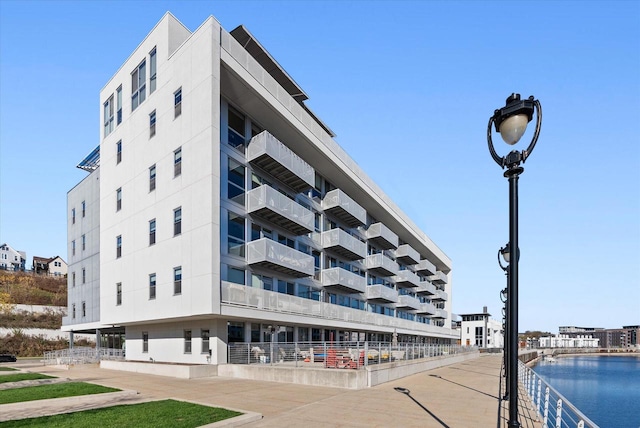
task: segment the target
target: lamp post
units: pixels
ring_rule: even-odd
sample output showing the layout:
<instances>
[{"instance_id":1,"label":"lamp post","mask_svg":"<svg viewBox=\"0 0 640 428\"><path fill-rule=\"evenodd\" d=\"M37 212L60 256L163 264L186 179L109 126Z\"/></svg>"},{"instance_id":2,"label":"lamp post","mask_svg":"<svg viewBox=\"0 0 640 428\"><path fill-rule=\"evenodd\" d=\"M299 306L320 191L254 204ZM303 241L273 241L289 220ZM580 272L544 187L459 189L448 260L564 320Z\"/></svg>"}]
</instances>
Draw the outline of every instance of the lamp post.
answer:
<instances>
[{"instance_id":1,"label":"lamp post","mask_svg":"<svg viewBox=\"0 0 640 428\"><path fill-rule=\"evenodd\" d=\"M498 261L499 265L504 272L507 279L507 285L500 293L501 300L504 304L503 313L503 340L504 356L505 378L505 384L509 386L509 368L510 354L509 343L507 335L509 331L509 299L508 295L509 281L509 272L508 265L510 258L510 247L508 243L498 251ZM503 399L507 399L509 394L505 391ZM507 264L506 266L502 264L502 258Z\"/></svg>"},{"instance_id":2,"label":"lamp post","mask_svg":"<svg viewBox=\"0 0 640 428\"><path fill-rule=\"evenodd\" d=\"M507 260L508 264L508 303L507 307L508 365L507 369L508 381L509 417L507 427L521 427L518 418L518 308L518 269L519 253L518 230L518 177L524 170L520 165L524 163L534 149L540 131L542 116L540 102L532 96L525 100L521 100L520 95L514 93L507 98L505 107L495 110L493 116L489 119L487 131L487 140L490 153L495 162L502 168L507 168L503 175L509 180L509 245L515 255ZM537 112L536 128L530 144L526 149L521 151L513 150L505 156L498 156L494 148L492 138L492 123L507 145L515 145L523 135L528 124L533 119L534 111Z\"/></svg>"}]
</instances>

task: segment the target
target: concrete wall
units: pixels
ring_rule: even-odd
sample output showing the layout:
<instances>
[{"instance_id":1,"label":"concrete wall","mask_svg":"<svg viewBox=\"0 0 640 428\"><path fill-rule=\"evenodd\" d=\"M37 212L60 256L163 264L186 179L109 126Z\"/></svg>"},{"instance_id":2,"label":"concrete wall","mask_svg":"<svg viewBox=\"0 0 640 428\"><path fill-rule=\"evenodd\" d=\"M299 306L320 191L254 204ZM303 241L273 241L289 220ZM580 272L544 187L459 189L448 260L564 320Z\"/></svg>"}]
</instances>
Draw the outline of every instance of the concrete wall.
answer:
<instances>
[{"instance_id":1,"label":"concrete wall","mask_svg":"<svg viewBox=\"0 0 640 428\"><path fill-rule=\"evenodd\" d=\"M188 379L217 376L217 365L190 365L162 364L122 361L104 360L100 362L100 368L105 369L116 370L156 375Z\"/></svg>"},{"instance_id":2,"label":"concrete wall","mask_svg":"<svg viewBox=\"0 0 640 428\"><path fill-rule=\"evenodd\" d=\"M240 378L275 382L300 384L351 389L361 389L367 387L367 372L364 370L330 369L319 368L318 369L251 365L244 365L227 364L218 366L218 376L235 377Z\"/></svg>"}]
</instances>

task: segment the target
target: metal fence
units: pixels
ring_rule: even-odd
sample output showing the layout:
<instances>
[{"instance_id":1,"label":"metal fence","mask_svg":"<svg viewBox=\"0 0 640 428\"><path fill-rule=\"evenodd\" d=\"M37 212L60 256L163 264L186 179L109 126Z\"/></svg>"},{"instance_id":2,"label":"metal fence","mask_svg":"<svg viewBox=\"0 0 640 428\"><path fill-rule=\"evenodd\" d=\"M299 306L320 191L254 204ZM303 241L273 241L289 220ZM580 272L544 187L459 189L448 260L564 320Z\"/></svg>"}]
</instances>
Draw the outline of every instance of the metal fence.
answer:
<instances>
[{"instance_id":1,"label":"metal fence","mask_svg":"<svg viewBox=\"0 0 640 428\"><path fill-rule=\"evenodd\" d=\"M106 348L74 347L74 348L45 352L44 357L44 365L61 365L84 364L96 363L102 360L109 360L124 359L124 350L120 349Z\"/></svg>"},{"instance_id":2,"label":"metal fence","mask_svg":"<svg viewBox=\"0 0 640 428\"><path fill-rule=\"evenodd\" d=\"M542 419L544 427L555 428L569 427L588 428L598 428L598 425L593 422L563 396L545 381L532 369L528 367L520 361L519 364L519 379L527 394L532 404Z\"/></svg>"},{"instance_id":3,"label":"metal fence","mask_svg":"<svg viewBox=\"0 0 640 428\"><path fill-rule=\"evenodd\" d=\"M453 355L477 350L477 347L463 347L456 345L417 344L412 343L402 344L395 344L384 342L297 342L293 343L263 342L261 343L232 343L228 345L228 362L232 364L265 364L298 367L359 369L369 365L411 360L447 355Z\"/></svg>"}]
</instances>

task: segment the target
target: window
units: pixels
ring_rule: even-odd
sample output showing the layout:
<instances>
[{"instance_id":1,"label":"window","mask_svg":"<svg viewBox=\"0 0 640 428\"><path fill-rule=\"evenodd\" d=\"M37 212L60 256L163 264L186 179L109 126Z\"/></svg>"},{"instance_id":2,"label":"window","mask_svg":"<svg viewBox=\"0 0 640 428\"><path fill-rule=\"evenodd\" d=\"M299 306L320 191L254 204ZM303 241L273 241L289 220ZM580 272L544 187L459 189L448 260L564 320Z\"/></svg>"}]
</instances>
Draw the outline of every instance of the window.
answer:
<instances>
[{"instance_id":1,"label":"window","mask_svg":"<svg viewBox=\"0 0 640 428\"><path fill-rule=\"evenodd\" d=\"M181 164L182 158L181 147L174 151L174 177L181 175Z\"/></svg>"},{"instance_id":2,"label":"window","mask_svg":"<svg viewBox=\"0 0 640 428\"><path fill-rule=\"evenodd\" d=\"M245 117L235 109L229 106L228 111L228 144L240 151L244 153L245 135Z\"/></svg>"},{"instance_id":3,"label":"window","mask_svg":"<svg viewBox=\"0 0 640 428\"><path fill-rule=\"evenodd\" d=\"M244 285L245 283L245 271L242 269L236 268L231 266L227 266L227 281L235 283Z\"/></svg>"},{"instance_id":4,"label":"window","mask_svg":"<svg viewBox=\"0 0 640 428\"><path fill-rule=\"evenodd\" d=\"M210 349L210 334L208 329L204 330L205 329L201 330L201 340L202 348L201 352L204 353L209 353Z\"/></svg>"},{"instance_id":5,"label":"window","mask_svg":"<svg viewBox=\"0 0 640 428\"><path fill-rule=\"evenodd\" d=\"M122 189L120 188L119 187L116 191L116 211L120 211L121 210L122 200Z\"/></svg>"},{"instance_id":6,"label":"window","mask_svg":"<svg viewBox=\"0 0 640 428\"><path fill-rule=\"evenodd\" d=\"M155 299L156 297L156 274L154 273L149 275L149 299Z\"/></svg>"},{"instance_id":7,"label":"window","mask_svg":"<svg viewBox=\"0 0 640 428\"><path fill-rule=\"evenodd\" d=\"M121 305L122 303L122 283L117 283L116 286L116 305Z\"/></svg>"},{"instance_id":8,"label":"window","mask_svg":"<svg viewBox=\"0 0 640 428\"><path fill-rule=\"evenodd\" d=\"M235 256L244 257L245 253L245 219L242 217L232 212L228 212L228 253Z\"/></svg>"},{"instance_id":9,"label":"window","mask_svg":"<svg viewBox=\"0 0 640 428\"><path fill-rule=\"evenodd\" d=\"M120 258L122 254L122 239L121 235L120 235L116 237L116 258Z\"/></svg>"},{"instance_id":10,"label":"window","mask_svg":"<svg viewBox=\"0 0 640 428\"><path fill-rule=\"evenodd\" d=\"M156 242L156 221L157 220L153 219L149 221L149 245L154 245Z\"/></svg>"},{"instance_id":11,"label":"window","mask_svg":"<svg viewBox=\"0 0 640 428\"><path fill-rule=\"evenodd\" d=\"M156 75L157 61L156 48L154 47L152 51L150 53L150 85L149 92L150 94L154 92L156 88Z\"/></svg>"},{"instance_id":12,"label":"window","mask_svg":"<svg viewBox=\"0 0 640 428\"><path fill-rule=\"evenodd\" d=\"M72 208L71 212L72 216L72 224L75 224L76 218L76 212L75 208Z\"/></svg>"},{"instance_id":13,"label":"window","mask_svg":"<svg viewBox=\"0 0 640 428\"><path fill-rule=\"evenodd\" d=\"M76 251L76 242L74 239L71 244L72 244L72 255L75 255Z\"/></svg>"},{"instance_id":14,"label":"window","mask_svg":"<svg viewBox=\"0 0 640 428\"><path fill-rule=\"evenodd\" d=\"M82 316L83 318L86 317L86 303L84 300L82 303Z\"/></svg>"},{"instance_id":15,"label":"window","mask_svg":"<svg viewBox=\"0 0 640 428\"><path fill-rule=\"evenodd\" d=\"M86 249L86 235L83 234L81 238L82 244L82 251L85 251Z\"/></svg>"},{"instance_id":16,"label":"window","mask_svg":"<svg viewBox=\"0 0 640 428\"><path fill-rule=\"evenodd\" d=\"M175 92L174 93L174 118L176 118L181 115L181 99L182 97L181 92L181 88L180 88Z\"/></svg>"},{"instance_id":17,"label":"window","mask_svg":"<svg viewBox=\"0 0 640 428\"><path fill-rule=\"evenodd\" d=\"M86 205L85 201L82 201L81 205L82 209L82 217L84 218L86 214Z\"/></svg>"},{"instance_id":18,"label":"window","mask_svg":"<svg viewBox=\"0 0 640 428\"><path fill-rule=\"evenodd\" d=\"M112 94L111 96L104 104L103 114L104 128L104 137L108 136L113 130L114 126L114 98Z\"/></svg>"},{"instance_id":19,"label":"window","mask_svg":"<svg viewBox=\"0 0 640 428\"><path fill-rule=\"evenodd\" d=\"M181 286L182 274L182 270L181 266L174 268L174 295L178 295L181 294L182 287Z\"/></svg>"},{"instance_id":20,"label":"window","mask_svg":"<svg viewBox=\"0 0 640 428\"><path fill-rule=\"evenodd\" d=\"M74 302L72 305L72 319L75 319L76 317L76 305Z\"/></svg>"},{"instance_id":21,"label":"window","mask_svg":"<svg viewBox=\"0 0 640 428\"><path fill-rule=\"evenodd\" d=\"M121 85L117 88L116 93L116 111L117 109L116 116L116 125L119 125L122 121L122 87Z\"/></svg>"},{"instance_id":22,"label":"window","mask_svg":"<svg viewBox=\"0 0 640 428\"><path fill-rule=\"evenodd\" d=\"M232 158L228 158L228 184L227 195L228 199L240 204L244 206L245 180L245 167Z\"/></svg>"},{"instance_id":23,"label":"window","mask_svg":"<svg viewBox=\"0 0 640 428\"><path fill-rule=\"evenodd\" d=\"M156 112L155 110L151 112L149 116L150 124L150 138L154 136L156 133Z\"/></svg>"},{"instance_id":24,"label":"window","mask_svg":"<svg viewBox=\"0 0 640 428\"><path fill-rule=\"evenodd\" d=\"M142 332L142 352L147 354L149 346L149 336L148 332Z\"/></svg>"},{"instance_id":25,"label":"window","mask_svg":"<svg viewBox=\"0 0 640 428\"><path fill-rule=\"evenodd\" d=\"M75 287L76 285L76 272L72 272L72 287Z\"/></svg>"},{"instance_id":26,"label":"window","mask_svg":"<svg viewBox=\"0 0 640 428\"><path fill-rule=\"evenodd\" d=\"M184 353L191 353L192 338L192 334L191 330L184 330Z\"/></svg>"},{"instance_id":27,"label":"window","mask_svg":"<svg viewBox=\"0 0 640 428\"><path fill-rule=\"evenodd\" d=\"M146 96L146 60L143 60L136 68L131 74L132 80L132 93L131 97L132 101L132 112L145 100Z\"/></svg>"},{"instance_id":28,"label":"window","mask_svg":"<svg viewBox=\"0 0 640 428\"><path fill-rule=\"evenodd\" d=\"M149 192L155 190L156 186L156 166L154 163L149 169Z\"/></svg>"},{"instance_id":29,"label":"window","mask_svg":"<svg viewBox=\"0 0 640 428\"><path fill-rule=\"evenodd\" d=\"M116 143L116 163L118 164L121 162L122 158L122 142L121 140Z\"/></svg>"},{"instance_id":30,"label":"window","mask_svg":"<svg viewBox=\"0 0 640 428\"><path fill-rule=\"evenodd\" d=\"M174 210L174 236L180 235L181 233L181 207L180 207Z\"/></svg>"},{"instance_id":31,"label":"window","mask_svg":"<svg viewBox=\"0 0 640 428\"><path fill-rule=\"evenodd\" d=\"M82 284L85 284L86 282L86 268L82 268Z\"/></svg>"}]
</instances>

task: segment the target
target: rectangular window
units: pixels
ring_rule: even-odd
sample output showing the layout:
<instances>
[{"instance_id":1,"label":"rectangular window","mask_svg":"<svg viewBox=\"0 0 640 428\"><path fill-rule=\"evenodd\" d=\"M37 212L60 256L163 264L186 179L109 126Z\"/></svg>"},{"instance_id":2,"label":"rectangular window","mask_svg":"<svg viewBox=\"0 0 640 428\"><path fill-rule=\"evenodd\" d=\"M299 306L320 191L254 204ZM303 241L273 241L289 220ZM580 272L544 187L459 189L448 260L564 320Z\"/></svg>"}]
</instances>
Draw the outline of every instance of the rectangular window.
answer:
<instances>
[{"instance_id":1,"label":"rectangular window","mask_svg":"<svg viewBox=\"0 0 640 428\"><path fill-rule=\"evenodd\" d=\"M76 218L76 212L75 208L72 208L71 212L72 216L72 224L75 224Z\"/></svg>"},{"instance_id":2,"label":"rectangular window","mask_svg":"<svg viewBox=\"0 0 640 428\"><path fill-rule=\"evenodd\" d=\"M228 111L228 144L240 151L244 153L245 137L245 117L235 109L229 106Z\"/></svg>"},{"instance_id":3,"label":"rectangular window","mask_svg":"<svg viewBox=\"0 0 640 428\"><path fill-rule=\"evenodd\" d=\"M244 197L245 189L245 167L235 160L229 157L228 160L228 182L227 195L228 199L240 204L245 205Z\"/></svg>"},{"instance_id":4,"label":"rectangular window","mask_svg":"<svg viewBox=\"0 0 640 428\"><path fill-rule=\"evenodd\" d=\"M156 166L154 163L149 169L149 192L155 190L156 186Z\"/></svg>"},{"instance_id":5,"label":"rectangular window","mask_svg":"<svg viewBox=\"0 0 640 428\"><path fill-rule=\"evenodd\" d=\"M121 210L122 200L122 189L120 188L119 187L116 191L116 211L120 211Z\"/></svg>"},{"instance_id":6,"label":"rectangular window","mask_svg":"<svg viewBox=\"0 0 640 428\"><path fill-rule=\"evenodd\" d=\"M85 284L86 282L86 268L82 268L82 284Z\"/></svg>"},{"instance_id":7,"label":"rectangular window","mask_svg":"<svg viewBox=\"0 0 640 428\"><path fill-rule=\"evenodd\" d=\"M154 273L149 275L149 299L155 299L156 297L156 274Z\"/></svg>"},{"instance_id":8,"label":"rectangular window","mask_svg":"<svg viewBox=\"0 0 640 428\"><path fill-rule=\"evenodd\" d=\"M86 317L86 303L84 300L82 303L82 316L83 318Z\"/></svg>"},{"instance_id":9,"label":"rectangular window","mask_svg":"<svg viewBox=\"0 0 640 428\"><path fill-rule=\"evenodd\" d=\"M178 295L181 294L182 286L181 288L182 274L182 270L181 266L174 268L174 295Z\"/></svg>"},{"instance_id":10,"label":"rectangular window","mask_svg":"<svg viewBox=\"0 0 640 428\"><path fill-rule=\"evenodd\" d=\"M156 112L155 110L151 112L149 116L150 124L150 138L154 136L156 133Z\"/></svg>"},{"instance_id":11,"label":"rectangular window","mask_svg":"<svg viewBox=\"0 0 640 428\"><path fill-rule=\"evenodd\" d=\"M174 118L176 118L181 115L181 88L180 88L175 92L174 93Z\"/></svg>"},{"instance_id":12,"label":"rectangular window","mask_svg":"<svg viewBox=\"0 0 640 428\"><path fill-rule=\"evenodd\" d=\"M174 210L174 236L180 235L181 233L181 207L180 207Z\"/></svg>"},{"instance_id":13,"label":"rectangular window","mask_svg":"<svg viewBox=\"0 0 640 428\"><path fill-rule=\"evenodd\" d=\"M143 60L136 68L131 74L132 80L132 93L131 97L132 101L132 112L145 100L146 96L146 60Z\"/></svg>"},{"instance_id":14,"label":"rectangular window","mask_svg":"<svg viewBox=\"0 0 640 428\"><path fill-rule=\"evenodd\" d=\"M76 285L76 272L72 272L72 287L75 287Z\"/></svg>"},{"instance_id":15,"label":"rectangular window","mask_svg":"<svg viewBox=\"0 0 640 428\"><path fill-rule=\"evenodd\" d=\"M116 125L119 125L122 121L122 85L121 85L117 88L116 93L116 111L117 109L116 116Z\"/></svg>"},{"instance_id":16,"label":"rectangular window","mask_svg":"<svg viewBox=\"0 0 640 428\"><path fill-rule=\"evenodd\" d=\"M86 249L86 235L82 235L81 239L82 243L82 251L85 251Z\"/></svg>"},{"instance_id":17,"label":"rectangular window","mask_svg":"<svg viewBox=\"0 0 640 428\"><path fill-rule=\"evenodd\" d=\"M156 221L157 220L153 219L149 221L149 245L154 245L156 242Z\"/></svg>"},{"instance_id":18,"label":"rectangular window","mask_svg":"<svg viewBox=\"0 0 640 428\"><path fill-rule=\"evenodd\" d=\"M184 353L191 353L192 338L192 334L191 330L184 330Z\"/></svg>"},{"instance_id":19,"label":"rectangular window","mask_svg":"<svg viewBox=\"0 0 640 428\"><path fill-rule=\"evenodd\" d=\"M204 353L209 353L210 347L210 334L208 329L204 330L205 329L201 330L201 340L202 348L201 352Z\"/></svg>"},{"instance_id":20,"label":"rectangular window","mask_svg":"<svg viewBox=\"0 0 640 428\"><path fill-rule=\"evenodd\" d=\"M76 303L72 304L72 319L75 319L76 317L76 304L74 304Z\"/></svg>"},{"instance_id":21,"label":"rectangular window","mask_svg":"<svg viewBox=\"0 0 640 428\"><path fill-rule=\"evenodd\" d=\"M229 211L228 216L228 253L235 256L244 257L245 253L245 218Z\"/></svg>"},{"instance_id":22,"label":"rectangular window","mask_svg":"<svg viewBox=\"0 0 640 428\"><path fill-rule=\"evenodd\" d=\"M76 251L76 242L74 239L72 242L72 255L75 255Z\"/></svg>"},{"instance_id":23,"label":"rectangular window","mask_svg":"<svg viewBox=\"0 0 640 428\"><path fill-rule=\"evenodd\" d=\"M112 94L111 96L104 104L103 114L104 128L104 137L108 136L113 130L114 124L114 98Z\"/></svg>"},{"instance_id":24,"label":"rectangular window","mask_svg":"<svg viewBox=\"0 0 640 428\"><path fill-rule=\"evenodd\" d=\"M116 237L116 258L120 258L122 254L122 239L121 235L120 235Z\"/></svg>"},{"instance_id":25,"label":"rectangular window","mask_svg":"<svg viewBox=\"0 0 640 428\"><path fill-rule=\"evenodd\" d=\"M227 266L227 281L235 283L244 285L245 283L245 270L229 266Z\"/></svg>"},{"instance_id":26,"label":"rectangular window","mask_svg":"<svg viewBox=\"0 0 640 428\"><path fill-rule=\"evenodd\" d=\"M174 177L181 175L181 166L182 156L181 147L174 151Z\"/></svg>"},{"instance_id":27,"label":"rectangular window","mask_svg":"<svg viewBox=\"0 0 640 428\"><path fill-rule=\"evenodd\" d=\"M122 283L117 283L116 286L116 305L121 305L122 303Z\"/></svg>"},{"instance_id":28,"label":"rectangular window","mask_svg":"<svg viewBox=\"0 0 640 428\"><path fill-rule=\"evenodd\" d=\"M150 53L150 88L149 92L150 94L154 92L156 88L156 79L157 61L156 48L154 47L152 51Z\"/></svg>"},{"instance_id":29,"label":"rectangular window","mask_svg":"<svg viewBox=\"0 0 640 428\"><path fill-rule=\"evenodd\" d=\"M116 143L116 163L118 164L121 162L122 158L122 142L121 140Z\"/></svg>"},{"instance_id":30,"label":"rectangular window","mask_svg":"<svg viewBox=\"0 0 640 428\"><path fill-rule=\"evenodd\" d=\"M149 336L148 332L142 332L142 351L143 353L147 353L149 348Z\"/></svg>"},{"instance_id":31,"label":"rectangular window","mask_svg":"<svg viewBox=\"0 0 640 428\"><path fill-rule=\"evenodd\" d=\"M82 201L81 205L82 209L82 217L84 218L86 214L86 205L85 201Z\"/></svg>"}]
</instances>

